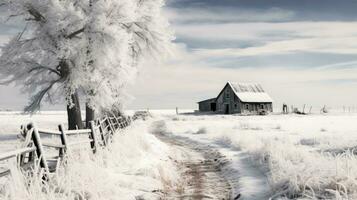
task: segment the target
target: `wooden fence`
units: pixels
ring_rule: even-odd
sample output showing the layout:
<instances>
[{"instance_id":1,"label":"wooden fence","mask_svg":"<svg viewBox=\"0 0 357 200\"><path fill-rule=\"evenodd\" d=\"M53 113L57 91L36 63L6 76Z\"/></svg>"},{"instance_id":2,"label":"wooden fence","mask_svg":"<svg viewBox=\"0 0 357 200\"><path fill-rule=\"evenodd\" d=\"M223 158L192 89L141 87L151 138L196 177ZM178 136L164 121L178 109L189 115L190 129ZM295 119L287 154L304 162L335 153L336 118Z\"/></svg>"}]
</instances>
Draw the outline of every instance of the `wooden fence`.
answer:
<instances>
[{"instance_id":1,"label":"wooden fence","mask_svg":"<svg viewBox=\"0 0 357 200\"><path fill-rule=\"evenodd\" d=\"M58 130L52 130L40 129L32 123L21 127L21 133L25 138L20 149L15 150L0 154L0 162L5 162L16 158L18 167L23 171L27 171L35 168L35 163L39 164L40 169L44 171L44 180L49 180L50 174L56 172L59 164L65 160L65 155L70 154L73 147L78 146L87 145L91 149L93 153L97 152L98 148L106 147L112 140L113 136L118 130L129 126L131 122L131 118L112 116L108 116L90 122L90 126L86 129L74 130L65 130L62 124L58 125ZM12 173L8 167L0 171L0 177L6 176ZM52 149L57 154L48 158L45 149L48 151Z\"/></svg>"}]
</instances>

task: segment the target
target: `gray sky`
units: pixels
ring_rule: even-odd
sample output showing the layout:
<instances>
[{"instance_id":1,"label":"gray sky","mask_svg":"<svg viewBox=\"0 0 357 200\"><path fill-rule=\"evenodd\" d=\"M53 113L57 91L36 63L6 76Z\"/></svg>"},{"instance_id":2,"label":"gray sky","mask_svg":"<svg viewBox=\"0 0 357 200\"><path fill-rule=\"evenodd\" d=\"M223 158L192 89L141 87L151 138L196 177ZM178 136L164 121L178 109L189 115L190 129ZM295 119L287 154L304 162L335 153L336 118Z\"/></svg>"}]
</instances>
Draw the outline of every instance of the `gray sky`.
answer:
<instances>
[{"instance_id":1,"label":"gray sky","mask_svg":"<svg viewBox=\"0 0 357 200\"><path fill-rule=\"evenodd\" d=\"M175 43L177 48L172 58L168 62L157 64L151 64L147 63L142 67L136 83L132 87L131 93L135 99L127 106L130 108L195 108L197 101L216 96L227 81L242 82L260 82L275 101L277 105L283 102L296 105L308 104L317 107L326 104L333 107L356 104L357 91L357 1L313 0L301 0L297 1L281 0L169 0L164 12L169 18L176 35ZM27 101L26 96L13 87L9 86L0 86L0 108L22 109ZM9 36L18 31L17 25L0 24L0 46L8 40ZM50 108L62 108L62 106L55 106Z\"/></svg>"}]
</instances>

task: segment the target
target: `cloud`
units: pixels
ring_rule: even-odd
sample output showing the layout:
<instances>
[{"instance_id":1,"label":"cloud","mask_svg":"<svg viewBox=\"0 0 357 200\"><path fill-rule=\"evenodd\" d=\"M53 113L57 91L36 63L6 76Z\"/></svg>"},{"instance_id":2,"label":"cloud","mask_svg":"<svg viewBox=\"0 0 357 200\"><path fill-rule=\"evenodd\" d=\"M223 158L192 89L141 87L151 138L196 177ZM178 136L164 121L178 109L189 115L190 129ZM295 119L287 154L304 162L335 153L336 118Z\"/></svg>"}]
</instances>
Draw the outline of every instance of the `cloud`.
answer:
<instances>
[{"instance_id":1,"label":"cloud","mask_svg":"<svg viewBox=\"0 0 357 200\"><path fill-rule=\"evenodd\" d=\"M318 37L323 38L330 37L328 38L337 37L348 37L357 35L357 22L319 22L301 21L299 22L271 23L263 23L259 22L255 23L229 23L189 24L174 25L177 35L182 37L212 40L243 40L241 39L250 40L248 39L257 40L266 40L273 41L294 38L305 38Z\"/></svg>"},{"instance_id":2,"label":"cloud","mask_svg":"<svg viewBox=\"0 0 357 200\"><path fill-rule=\"evenodd\" d=\"M4 45L6 43L10 40L11 36L12 35L1 35L0 33L0 46Z\"/></svg>"},{"instance_id":3,"label":"cloud","mask_svg":"<svg viewBox=\"0 0 357 200\"><path fill-rule=\"evenodd\" d=\"M351 67L353 68L357 66L357 60L353 60L355 61L343 62L336 63L325 65L319 66L318 69L322 70L326 69L335 68L351 68Z\"/></svg>"},{"instance_id":4,"label":"cloud","mask_svg":"<svg viewBox=\"0 0 357 200\"><path fill-rule=\"evenodd\" d=\"M212 49L195 49L194 52L197 55L201 57L201 59L207 58L218 57L239 57L246 56L269 55L284 54L297 52L302 51L307 52L324 53L347 54L357 54L357 43L354 42L357 41L357 37L350 37L348 38L337 38L333 39L329 38L299 39L286 40L286 41L271 42L262 46L257 47L241 48Z\"/></svg>"},{"instance_id":5,"label":"cloud","mask_svg":"<svg viewBox=\"0 0 357 200\"><path fill-rule=\"evenodd\" d=\"M259 9L242 9L235 7L236 8L214 6L216 7L203 7L199 8L195 7L179 8L181 9L173 8L166 8L165 12L169 19L171 21L175 23L199 23L218 22L222 23L233 22L278 22L291 20L294 16L294 12L292 11L279 8Z\"/></svg>"},{"instance_id":6,"label":"cloud","mask_svg":"<svg viewBox=\"0 0 357 200\"><path fill-rule=\"evenodd\" d=\"M210 46L193 49L194 53L202 58L215 56L218 57L239 57L244 56L267 55L284 54L297 52L301 51L306 52L312 52L342 54L357 54L357 22L296 22L274 23L262 23L227 23L222 24L218 23L204 24L187 24L175 25L176 31L178 38L185 38L179 41L184 43L186 39L192 43L198 42L203 45L205 40L209 45L213 41L215 45L220 42L225 43L236 44L234 48L215 47ZM239 42L246 45L240 46Z\"/></svg>"}]
</instances>

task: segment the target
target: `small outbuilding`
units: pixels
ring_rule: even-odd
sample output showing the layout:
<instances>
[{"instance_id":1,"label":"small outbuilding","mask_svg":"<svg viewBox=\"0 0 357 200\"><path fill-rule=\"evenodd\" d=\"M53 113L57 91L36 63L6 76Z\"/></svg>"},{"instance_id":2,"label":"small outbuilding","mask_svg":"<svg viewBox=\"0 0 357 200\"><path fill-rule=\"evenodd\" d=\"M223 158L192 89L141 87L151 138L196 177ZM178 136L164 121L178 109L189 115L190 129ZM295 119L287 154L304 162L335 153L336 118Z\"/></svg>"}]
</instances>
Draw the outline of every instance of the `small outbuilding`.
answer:
<instances>
[{"instance_id":1,"label":"small outbuilding","mask_svg":"<svg viewBox=\"0 0 357 200\"><path fill-rule=\"evenodd\" d=\"M266 93L260 84L254 83L236 83L228 82L221 91L216 98L209 99L198 102L200 112L214 112L220 114L233 114L237 113L246 114L265 114L273 111L273 101L271 97Z\"/></svg>"},{"instance_id":2,"label":"small outbuilding","mask_svg":"<svg viewBox=\"0 0 357 200\"><path fill-rule=\"evenodd\" d=\"M209 99L198 102L199 106L199 111L204 112L208 112L212 111L215 112L216 110L216 98L212 98L210 99Z\"/></svg>"}]
</instances>

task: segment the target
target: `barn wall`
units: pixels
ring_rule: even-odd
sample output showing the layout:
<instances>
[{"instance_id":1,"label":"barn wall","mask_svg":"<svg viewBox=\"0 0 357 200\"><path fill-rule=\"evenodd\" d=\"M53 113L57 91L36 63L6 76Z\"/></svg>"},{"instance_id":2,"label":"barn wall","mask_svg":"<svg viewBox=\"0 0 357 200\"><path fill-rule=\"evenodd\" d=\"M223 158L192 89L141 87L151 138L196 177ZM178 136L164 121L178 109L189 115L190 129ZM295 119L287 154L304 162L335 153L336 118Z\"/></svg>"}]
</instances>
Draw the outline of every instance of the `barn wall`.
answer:
<instances>
[{"instance_id":1,"label":"barn wall","mask_svg":"<svg viewBox=\"0 0 357 200\"><path fill-rule=\"evenodd\" d=\"M215 99L211 99L213 100L208 100L197 103L199 104L199 111L201 112L205 112L212 111L211 108L211 103L215 103Z\"/></svg>"},{"instance_id":2,"label":"barn wall","mask_svg":"<svg viewBox=\"0 0 357 200\"><path fill-rule=\"evenodd\" d=\"M199 105L199 111L204 112L210 111L210 102L206 101L204 102L200 102Z\"/></svg>"},{"instance_id":3,"label":"barn wall","mask_svg":"<svg viewBox=\"0 0 357 200\"><path fill-rule=\"evenodd\" d=\"M267 110L269 112L273 112L272 103L241 103L241 105L242 113L247 114L258 114L261 109Z\"/></svg>"},{"instance_id":4,"label":"barn wall","mask_svg":"<svg viewBox=\"0 0 357 200\"><path fill-rule=\"evenodd\" d=\"M236 96L232 88L227 85L226 85L217 99L217 112L221 114L225 114L226 105L228 104L229 106L229 114L238 113L242 112L241 111L239 99Z\"/></svg>"},{"instance_id":5,"label":"barn wall","mask_svg":"<svg viewBox=\"0 0 357 200\"><path fill-rule=\"evenodd\" d=\"M234 94L234 103L233 101L234 105L233 103L234 108L233 106L234 110L233 113L241 113L242 109L241 108L241 103L238 97Z\"/></svg>"}]
</instances>

